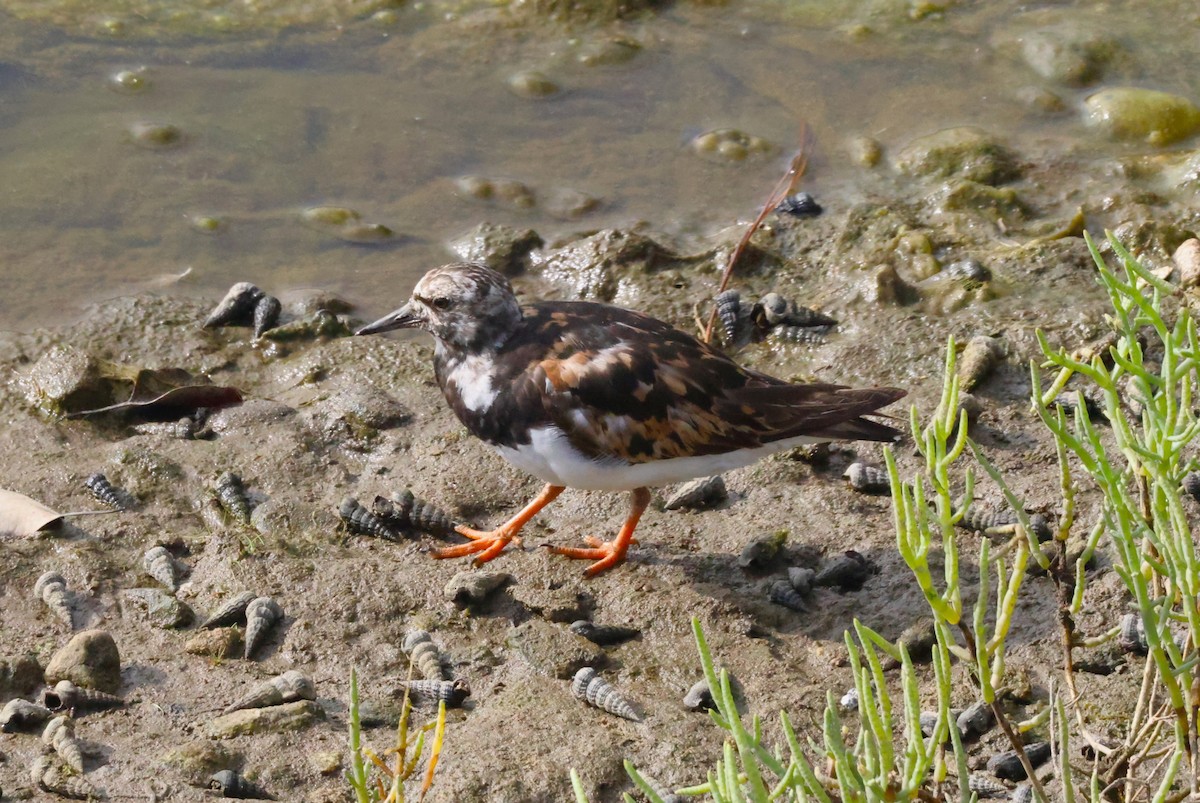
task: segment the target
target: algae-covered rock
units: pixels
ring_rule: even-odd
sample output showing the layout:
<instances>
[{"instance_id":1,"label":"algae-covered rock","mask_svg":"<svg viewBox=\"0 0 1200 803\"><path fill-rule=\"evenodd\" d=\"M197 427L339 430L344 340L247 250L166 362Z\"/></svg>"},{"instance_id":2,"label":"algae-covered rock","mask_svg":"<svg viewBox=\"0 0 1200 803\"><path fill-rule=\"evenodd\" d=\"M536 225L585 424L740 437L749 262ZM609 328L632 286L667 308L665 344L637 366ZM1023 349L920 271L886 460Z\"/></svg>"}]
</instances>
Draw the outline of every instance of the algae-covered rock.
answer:
<instances>
[{"instance_id":1,"label":"algae-covered rock","mask_svg":"<svg viewBox=\"0 0 1200 803\"><path fill-rule=\"evenodd\" d=\"M897 167L903 172L912 176L935 178L958 178L990 185L996 185L1018 178L1020 173L1015 155L997 140L983 130L973 127L958 127L943 130L914 140L900 152L897 158Z\"/></svg>"},{"instance_id":2,"label":"algae-covered rock","mask_svg":"<svg viewBox=\"0 0 1200 803\"><path fill-rule=\"evenodd\" d=\"M1164 92L1132 87L1116 87L1098 91L1085 100L1084 124L1112 139L1135 142L1139 141L1158 146L1170 144L1194 135L1200 130L1200 108L1184 97Z\"/></svg>"},{"instance_id":3,"label":"algae-covered rock","mask_svg":"<svg viewBox=\"0 0 1200 803\"><path fill-rule=\"evenodd\" d=\"M1021 53L1028 66L1045 79L1064 86L1079 87L1094 83L1102 78L1110 64L1123 53L1123 48L1117 40L1107 34L1072 25L1054 25L1030 31L1021 38Z\"/></svg>"},{"instance_id":4,"label":"algae-covered rock","mask_svg":"<svg viewBox=\"0 0 1200 803\"><path fill-rule=\"evenodd\" d=\"M526 269L530 252L544 244L542 239L533 229L519 229L494 223L484 222L450 243L451 250L465 261L481 263L508 276L517 276Z\"/></svg>"},{"instance_id":5,"label":"algae-covered rock","mask_svg":"<svg viewBox=\"0 0 1200 803\"><path fill-rule=\"evenodd\" d=\"M102 376L99 362L91 355L78 349L67 346L56 346L40 358L22 379L28 402L47 412L54 414L69 413L106 406L113 402L113 385Z\"/></svg>"}]
</instances>

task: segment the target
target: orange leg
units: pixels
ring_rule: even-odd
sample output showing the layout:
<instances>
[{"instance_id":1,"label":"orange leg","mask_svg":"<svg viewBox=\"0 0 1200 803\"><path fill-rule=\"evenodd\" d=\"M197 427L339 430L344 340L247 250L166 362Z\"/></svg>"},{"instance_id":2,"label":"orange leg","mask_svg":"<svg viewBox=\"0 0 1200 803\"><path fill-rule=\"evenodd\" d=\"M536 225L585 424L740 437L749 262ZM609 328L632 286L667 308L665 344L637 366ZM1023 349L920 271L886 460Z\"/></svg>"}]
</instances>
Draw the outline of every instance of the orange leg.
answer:
<instances>
[{"instance_id":1,"label":"orange leg","mask_svg":"<svg viewBox=\"0 0 1200 803\"><path fill-rule=\"evenodd\" d=\"M649 503L651 496L649 490L643 487L632 490L631 510L615 540L610 542L599 542L595 539L587 539L593 548L550 547L551 552L573 558L594 560L595 562L585 570L585 576L592 577L623 562L629 545L635 542L632 536L642 514Z\"/></svg>"},{"instance_id":2,"label":"orange leg","mask_svg":"<svg viewBox=\"0 0 1200 803\"><path fill-rule=\"evenodd\" d=\"M506 546L535 515L554 500L564 490L564 486L548 484L535 498L511 519L493 531L479 531L463 526L456 527L456 532L470 539L469 543L431 551L432 556L438 559L460 557L475 553L481 553L473 560L476 566L486 563L499 555Z\"/></svg>"}]
</instances>

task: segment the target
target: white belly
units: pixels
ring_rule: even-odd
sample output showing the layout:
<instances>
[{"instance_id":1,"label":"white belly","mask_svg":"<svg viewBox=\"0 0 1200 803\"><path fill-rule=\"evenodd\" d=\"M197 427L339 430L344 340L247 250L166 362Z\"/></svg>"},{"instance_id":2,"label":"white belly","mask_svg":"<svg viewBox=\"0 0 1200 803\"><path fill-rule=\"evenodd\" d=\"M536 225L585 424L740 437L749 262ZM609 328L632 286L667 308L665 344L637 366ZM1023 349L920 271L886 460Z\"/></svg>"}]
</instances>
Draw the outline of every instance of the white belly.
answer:
<instances>
[{"instance_id":1,"label":"white belly","mask_svg":"<svg viewBox=\"0 0 1200 803\"><path fill-rule=\"evenodd\" d=\"M698 477L711 476L749 465L768 455L800 445L820 442L824 439L803 436L775 442L759 447L710 456L675 458L631 465L619 460L592 460L574 448L559 427L548 426L532 430L530 443L516 448L496 447L501 456L518 468L550 484L586 490L619 491L674 484Z\"/></svg>"}]
</instances>

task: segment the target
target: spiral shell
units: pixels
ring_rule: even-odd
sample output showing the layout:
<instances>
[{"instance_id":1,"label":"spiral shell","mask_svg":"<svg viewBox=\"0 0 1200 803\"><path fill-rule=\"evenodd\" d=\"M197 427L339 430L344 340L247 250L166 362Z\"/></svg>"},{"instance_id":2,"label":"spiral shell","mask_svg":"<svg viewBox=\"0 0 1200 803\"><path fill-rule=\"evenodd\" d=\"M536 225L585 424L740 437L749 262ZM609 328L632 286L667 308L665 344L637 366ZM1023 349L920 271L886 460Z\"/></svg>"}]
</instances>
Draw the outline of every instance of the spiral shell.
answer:
<instances>
[{"instance_id":1,"label":"spiral shell","mask_svg":"<svg viewBox=\"0 0 1200 803\"><path fill-rule=\"evenodd\" d=\"M50 720L43 732L41 738L43 743L53 749L67 766L81 774L84 769L81 745L75 737L73 720L65 715L59 715Z\"/></svg>"},{"instance_id":2,"label":"spiral shell","mask_svg":"<svg viewBox=\"0 0 1200 803\"><path fill-rule=\"evenodd\" d=\"M423 678L430 680L444 680L449 679L445 673L443 656L426 630L409 630L403 638L402 649L419 671Z\"/></svg>"},{"instance_id":3,"label":"spiral shell","mask_svg":"<svg viewBox=\"0 0 1200 803\"><path fill-rule=\"evenodd\" d=\"M51 717L52 713L48 708L20 698L9 700L0 711L0 732L12 732L37 726Z\"/></svg>"},{"instance_id":4,"label":"spiral shell","mask_svg":"<svg viewBox=\"0 0 1200 803\"><path fill-rule=\"evenodd\" d=\"M730 289L718 294L714 300L717 316L720 323L724 343L728 346L741 345L740 341L748 334L749 324L749 309L744 310L739 291Z\"/></svg>"},{"instance_id":5,"label":"spiral shell","mask_svg":"<svg viewBox=\"0 0 1200 803\"><path fill-rule=\"evenodd\" d=\"M1108 421L1103 401L1096 398L1090 393L1076 389L1074 390L1066 390L1054 397L1053 404L1061 408L1067 416L1074 416L1075 412L1081 405L1081 399L1083 409L1090 421Z\"/></svg>"},{"instance_id":6,"label":"spiral shell","mask_svg":"<svg viewBox=\"0 0 1200 803\"><path fill-rule=\"evenodd\" d=\"M988 758L987 769L997 777L1005 780L1018 781L1028 778L1025 769L1015 751L1007 751ZM1035 769L1049 759L1051 754L1051 746L1049 742L1038 742L1032 744L1024 745L1023 749L1030 764Z\"/></svg>"},{"instance_id":7,"label":"spiral shell","mask_svg":"<svg viewBox=\"0 0 1200 803\"><path fill-rule=\"evenodd\" d=\"M813 309L800 306L776 293L772 292L762 297L752 310L752 317L761 329L766 329L781 326L806 327L829 327L837 324L836 320Z\"/></svg>"},{"instance_id":8,"label":"spiral shell","mask_svg":"<svg viewBox=\"0 0 1200 803\"><path fill-rule=\"evenodd\" d=\"M1004 354L1003 347L997 339L981 335L972 338L966 345L957 363L957 373L961 389L971 392L988 376Z\"/></svg>"},{"instance_id":9,"label":"spiral shell","mask_svg":"<svg viewBox=\"0 0 1200 803\"><path fill-rule=\"evenodd\" d=\"M942 272L947 277L966 284L980 284L992 281L992 272L977 259L973 258L968 258L946 266Z\"/></svg>"},{"instance_id":10,"label":"spiral shell","mask_svg":"<svg viewBox=\"0 0 1200 803\"><path fill-rule=\"evenodd\" d=\"M665 500L664 510L688 509L701 510L710 508L720 504L728 499L728 492L723 478L720 474L708 477L695 479L678 486L670 496Z\"/></svg>"},{"instance_id":11,"label":"spiral shell","mask_svg":"<svg viewBox=\"0 0 1200 803\"><path fill-rule=\"evenodd\" d=\"M65 580L59 572L49 571L39 576L34 587L34 595L45 603L54 615L70 627L73 627L73 607L71 603L71 596L66 586Z\"/></svg>"},{"instance_id":12,"label":"spiral shell","mask_svg":"<svg viewBox=\"0 0 1200 803\"><path fill-rule=\"evenodd\" d=\"M143 557L143 567L148 575L160 583L173 593L178 591L182 573L181 568L174 558L166 548L160 545L154 547L147 551Z\"/></svg>"},{"instance_id":13,"label":"spiral shell","mask_svg":"<svg viewBox=\"0 0 1200 803\"><path fill-rule=\"evenodd\" d=\"M785 196L776 206L774 211L796 217L814 217L819 215L823 212L823 208L809 192L798 192Z\"/></svg>"},{"instance_id":14,"label":"spiral shell","mask_svg":"<svg viewBox=\"0 0 1200 803\"><path fill-rule=\"evenodd\" d=\"M968 787L970 791L975 793L981 798L994 798L1007 796L1009 791L1007 787L983 774L979 773L971 773L968 778Z\"/></svg>"},{"instance_id":15,"label":"spiral shell","mask_svg":"<svg viewBox=\"0 0 1200 803\"><path fill-rule=\"evenodd\" d=\"M1183 490L1191 496L1195 500L1200 502L1200 471L1192 471L1184 476L1181 483Z\"/></svg>"},{"instance_id":16,"label":"spiral shell","mask_svg":"<svg viewBox=\"0 0 1200 803\"><path fill-rule=\"evenodd\" d=\"M264 294L255 304L252 315L252 323L255 338L259 338L267 331L275 327L279 320L281 309L281 303L277 298Z\"/></svg>"},{"instance_id":17,"label":"spiral shell","mask_svg":"<svg viewBox=\"0 0 1200 803\"><path fill-rule=\"evenodd\" d=\"M132 429L140 434L160 436L182 440L189 440L201 438L212 433L204 425L207 414L206 408L199 408L194 416L185 416L174 422L147 422L133 425Z\"/></svg>"},{"instance_id":18,"label":"spiral shell","mask_svg":"<svg viewBox=\"0 0 1200 803\"><path fill-rule=\"evenodd\" d=\"M73 774L56 755L43 755L36 758L30 768L30 777L35 786L45 791L70 799L88 800L100 797L99 791L86 780Z\"/></svg>"},{"instance_id":19,"label":"spiral shell","mask_svg":"<svg viewBox=\"0 0 1200 803\"><path fill-rule=\"evenodd\" d=\"M919 715L919 724L923 735L927 737L933 736L936 730L939 720L939 715L937 712L923 711Z\"/></svg>"},{"instance_id":20,"label":"spiral shell","mask_svg":"<svg viewBox=\"0 0 1200 803\"><path fill-rule=\"evenodd\" d=\"M860 705L859 693L857 687L853 687L843 694L839 700L838 704L840 709L847 712L853 712L858 710Z\"/></svg>"},{"instance_id":21,"label":"spiral shell","mask_svg":"<svg viewBox=\"0 0 1200 803\"><path fill-rule=\"evenodd\" d=\"M454 533L455 523L451 516L440 508L414 495L410 489L406 488L393 494L390 498L376 497L372 506L372 512L392 528L399 531L415 530L439 537L443 537Z\"/></svg>"},{"instance_id":22,"label":"spiral shell","mask_svg":"<svg viewBox=\"0 0 1200 803\"><path fill-rule=\"evenodd\" d=\"M423 680L402 681L395 693L400 697L407 691L411 698L415 698L418 702L434 704L441 702L445 702L447 708L455 708L460 706L471 693L468 684L463 679L449 680L427 679Z\"/></svg>"},{"instance_id":23,"label":"spiral shell","mask_svg":"<svg viewBox=\"0 0 1200 803\"><path fill-rule=\"evenodd\" d=\"M69 711L118 707L124 705L124 700L118 696L97 690L83 688L66 679L60 681L51 689L44 690L42 694L43 705L52 711Z\"/></svg>"},{"instance_id":24,"label":"spiral shell","mask_svg":"<svg viewBox=\"0 0 1200 803\"><path fill-rule=\"evenodd\" d=\"M243 709L264 708L300 700L316 700L316 691L311 679L298 670L289 670L256 686L240 699L225 708L224 714Z\"/></svg>"},{"instance_id":25,"label":"spiral shell","mask_svg":"<svg viewBox=\"0 0 1200 803\"><path fill-rule=\"evenodd\" d=\"M251 515L251 505L242 480L238 475L231 472L224 472L218 477L215 487L216 495L225 512L243 524L249 524Z\"/></svg>"},{"instance_id":26,"label":"spiral shell","mask_svg":"<svg viewBox=\"0 0 1200 803\"><path fill-rule=\"evenodd\" d=\"M346 496L341 501L338 508L338 514L348 531L352 533L369 536L391 541L400 541L400 536L380 518L362 505L354 497Z\"/></svg>"},{"instance_id":27,"label":"spiral shell","mask_svg":"<svg viewBox=\"0 0 1200 803\"><path fill-rule=\"evenodd\" d=\"M995 723L994 714L989 704L983 701L977 701L960 713L956 720L956 725L964 741L971 741L987 732Z\"/></svg>"},{"instance_id":28,"label":"spiral shell","mask_svg":"<svg viewBox=\"0 0 1200 803\"><path fill-rule=\"evenodd\" d=\"M768 592L768 596L771 602L781 605L797 612L806 611L807 607L802 597L787 580L779 579L772 583Z\"/></svg>"},{"instance_id":29,"label":"spiral shell","mask_svg":"<svg viewBox=\"0 0 1200 803\"><path fill-rule=\"evenodd\" d=\"M211 775L207 785L209 790L219 792L221 797L237 799L253 799L268 800L273 799L267 792L234 770L223 770Z\"/></svg>"},{"instance_id":30,"label":"spiral shell","mask_svg":"<svg viewBox=\"0 0 1200 803\"><path fill-rule=\"evenodd\" d=\"M636 722L642 722L640 718L629 702L625 700L615 688L596 673L595 669L583 666L574 676L571 687L572 693L576 698L584 701L593 706L623 718Z\"/></svg>"},{"instance_id":31,"label":"spiral shell","mask_svg":"<svg viewBox=\"0 0 1200 803\"><path fill-rule=\"evenodd\" d=\"M777 340L789 343L812 344L818 344L825 341L832 327L824 326L802 326L787 324L781 324L771 329L771 336Z\"/></svg>"},{"instance_id":32,"label":"spiral shell","mask_svg":"<svg viewBox=\"0 0 1200 803\"><path fill-rule=\"evenodd\" d=\"M640 631L635 628L612 625L599 625L587 620L576 620L569 625L570 630L580 636L600 646L607 646L621 643L632 639L639 635Z\"/></svg>"},{"instance_id":33,"label":"spiral shell","mask_svg":"<svg viewBox=\"0 0 1200 803\"><path fill-rule=\"evenodd\" d=\"M1120 624L1120 632L1118 636L1118 644L1123 651L1139 655L1146 655L1149 649L1146 635L1144 621L1138 613L1127 613L1122 618Z\"/></svg>"},{"instance_id":34,"label":"spiral shell","mask_svg":"<svg viewBox=\"0 0 1200 803\"><path fill-rule=\"evenodd\" d=\"M111 484L103 473L94 473L85 480L85 486L96 500L102 504L116 511L125 511L130 510L135 506L134 501L127 492Z\"/></svg>"},{"instance_id":35,"label":"spiral shell","mask_svg":"<svg viewBox=\"0 0 1200 803\"><path fill-rule=\"evenodd\" d=\"M853 550L849 550L826 561L813 579L813 585L823 587L835 586L844 591L859 589L874 571L874 567L863 555Z\"/></svg>"},{"instance_id":36,"label":"spiral shell","mask_svg":"<svg viewBox=\"0 0 1200 803\"><path fill-rule=\"evenodd\" d=\"M214 328L230 325L245 325L250 323L257 303L264 295L262 290L248 282L240 282L233 285L225 296L211 312L203 323L201 328Z\"/></svg>"},{"instance_id":37,"label":"spiral shell","mask_svg":"<svg viewBox=\"0 0 1200 803\"><path fill-rule=\"evenodd\" d=\"M887 472L877 467L861 462L854 462L848 467L843 476L854 490L869 494L891 494L890 478Z\"/></svg>"},{"instance_id":38,"label":"spiral shell","mask_svg":"<svg viewBox=\"0 0 1200 803\"><path fill-rule=\"evenodd\" d=\"M283 616L282 608L272 598L263 596L251 600L246 607L246 625L244 657L249 660L263 643L268 633Z\"/></svg>"},{"instance_id":39,"label":"spiral shell","mask_svg":"<svg viewBox=\"0 0 1200 803\"><path fill-rule=\"evenodd\" d=\"M223 603L212 615L200 625L201 628L209 629L237 624L244 621L247 607L257 596L254 592L247 591L239 594Z\"/></svg>"},{"instance_id":40,"label":"spiral shell","mask_svg":"<svg viewBox=\"0 0 1200 803\"><path fill-rule=\"evenodd\" d=\"M973 501L956 525L963 529L979 532L988 535L1007 535L1012 533L1015 526L1019 520L1017 514L1009 508L992 509Z\"/></svg>"},{"instance_id":41,"label":"spiral shell","mask_svg":"<svg viewBox=\"0 0 1200 803\"><path fill-rule=\"evenodd\" d=\"M715 710L716 706L711 690L706 679L702 678L690 687L683 699L683 705L690 710L696 711Z\"/></svg>"},{"instance_id":42,"label":"spiral shell","mask_svg":"<svg viewBox=\"0 0 1200 803\"><path fill-rule=\"evenodd\" d=\"M1033 789L1031 784L1021 784L1015 788L1009 798L1012 803L1033 803L1034 798Z\"/></svg>"},{"instance_id":43,"label":"spiral shell","mask_svg":"<svg viewBox=\"0 0 1200 803\"><path fill-rule=\"evenodd\" d=\"M812 569L805 567L788 567L788 582L795 591L801 595L806 596L810 594L815 580L816 572Z\"/></svg>"}]
</instances>

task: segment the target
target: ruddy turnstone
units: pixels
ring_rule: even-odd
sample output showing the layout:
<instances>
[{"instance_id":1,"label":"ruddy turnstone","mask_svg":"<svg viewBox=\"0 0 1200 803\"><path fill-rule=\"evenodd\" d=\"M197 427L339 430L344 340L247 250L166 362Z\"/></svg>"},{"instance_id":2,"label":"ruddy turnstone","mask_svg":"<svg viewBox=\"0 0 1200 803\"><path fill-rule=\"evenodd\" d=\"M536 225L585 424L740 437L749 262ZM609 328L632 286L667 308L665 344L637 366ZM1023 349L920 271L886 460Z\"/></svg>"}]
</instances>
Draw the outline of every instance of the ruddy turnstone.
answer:
<instances>
[{"instance_id":1,"label":"ruddy turnstone","mask_svg":"<svg viewBox=\"0 0 1200 803\"><path fill-rule=\"evenodd\" d=\"M477 553L476 565L495 558L526 524L566 488L632 492L631 510L616 538L608 543L588 538L589 548L551 547L558 554L595 561L585 571L590 577L622 562L650 495L649 488L729 471L800 444L839 440L893 441L898 432L887 425L864 418L903 396L905 391L892 388L853 389L829 384L793 384L741 367L720 351L654 318L614 306L582 301L549 301L520 305L506 277L479 264L455 263L430 270L415 286L410 300L399 309L357 331L361 335L406 328L420 328L435 336L434 374L449 405L468 430L495 448L508 462L548 483L534 500L494 531L457 528L470 542L435 551L434 557L449 558Z\"/></svg>"}]
</instances>

